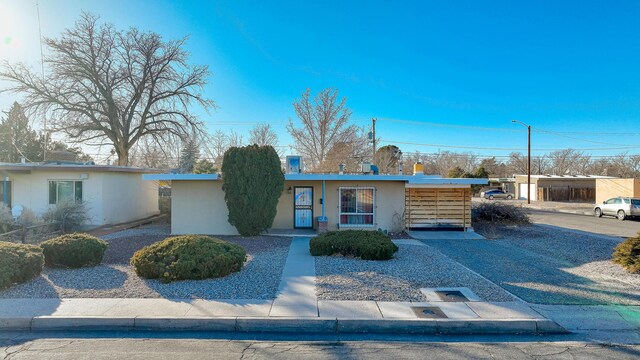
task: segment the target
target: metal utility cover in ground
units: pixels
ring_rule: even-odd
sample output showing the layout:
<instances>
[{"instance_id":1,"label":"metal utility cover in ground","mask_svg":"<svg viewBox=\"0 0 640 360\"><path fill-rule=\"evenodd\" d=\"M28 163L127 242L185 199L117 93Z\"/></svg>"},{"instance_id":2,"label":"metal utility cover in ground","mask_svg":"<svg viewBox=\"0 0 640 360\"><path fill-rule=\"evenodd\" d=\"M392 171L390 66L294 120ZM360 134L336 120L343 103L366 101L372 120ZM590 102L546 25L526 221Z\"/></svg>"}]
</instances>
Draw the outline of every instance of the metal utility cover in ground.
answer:
<instances>
[{"instance_id":1,"label":"metal utility cover in ground","mask_svg":"<svg viewBox=\"0 0 640 360\"><path fill-rule=\"evenodd\" d=\"M447 302L466 302L470 300L467 297L463 295L461 291L453 290L449 291L435 291L436 294L442 301Z\"/></svg>"},{"instance_id":2,"label":"metal utility cover in ground","mask_svg":"<svg viewBox=\"0 0 640 360\"><path fill-rule=\"evenodd\" d=\"M438 307L411 307L411 308L414 312L418 318L427 318L431 319L438 318L447 318L447 317L442 310Z\"/></svg>"}]
</instances>

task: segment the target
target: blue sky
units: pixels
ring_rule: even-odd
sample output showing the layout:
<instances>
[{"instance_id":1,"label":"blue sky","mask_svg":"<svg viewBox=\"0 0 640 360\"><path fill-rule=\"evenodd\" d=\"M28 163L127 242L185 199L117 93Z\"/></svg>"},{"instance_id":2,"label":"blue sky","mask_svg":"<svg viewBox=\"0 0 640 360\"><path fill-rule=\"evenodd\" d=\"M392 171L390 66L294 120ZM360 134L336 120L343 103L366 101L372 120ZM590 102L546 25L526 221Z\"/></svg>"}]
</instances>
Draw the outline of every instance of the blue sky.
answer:
<instances>
[{"instance_id":1,"label":"blue sky","mask_svg":"<svg viewBox=\"0 0 640 360\"><path fill-rule=\"evenodd\" d=\"M201 114L210 131L232 129L247 134L253 123L268 122L274 125L284 146L291 143L284 124L295 116L291 104L308 86L314 92L326 87L337 87L353 111L353 120L362 125L369 125L371 116L379 118L377 133L385 141L454 146L446 147L399 144L404 151L434 152L464 147L520 149L526 146L524 128L510 122L513 118L529 123L538 130L582 133L559 136L535 132L533 136L534 154L565 147L593 149L639 145L629 153L640 153L640 1L412 1L102 1L40 0L43 35L56 36L76 20L81 10L92 12L121 28L132 26L157 32L169 39L190 35L188 46L194 63L209 65L213 74L206 93L217 102L219 109L211 114ZM0 60L25 61L37 67L39 58L35 1L0 0L0 37L10 37L13 45L0 45ZM510 150L468 149L486 155L507 155ZM0 109L7 109L15 97L0 93ZM587 150L597 156L618 153L624 150ZM499 128L504 130L487 131L469 127ZM456 125L462 127L434 126L428 123ZM630 133L634 135L597 134L602 133ZM384 119L408 120L412 122L398 122Z\"/></svg>"}]
</instances>

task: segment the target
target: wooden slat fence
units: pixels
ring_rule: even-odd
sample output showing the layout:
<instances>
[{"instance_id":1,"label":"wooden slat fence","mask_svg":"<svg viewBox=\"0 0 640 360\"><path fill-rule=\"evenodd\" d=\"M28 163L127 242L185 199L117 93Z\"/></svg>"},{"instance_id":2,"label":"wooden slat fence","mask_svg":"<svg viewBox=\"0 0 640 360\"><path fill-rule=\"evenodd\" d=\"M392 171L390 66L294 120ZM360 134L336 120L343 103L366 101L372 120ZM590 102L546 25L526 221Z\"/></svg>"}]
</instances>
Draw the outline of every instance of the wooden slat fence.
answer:
<instances>
[{"instance_id":1,"label":"wooden slat fence","mask_svg":"<svg viewBox=\"0 0 640 360\"><path fill-rule=\"evenodd\" d=\"M544 201L577 202L595 202L595 188L576 188L568 186L561 186L557 187L542 187L538 188L538 199Z\"/></svg>"},{"instance_id":2,"label":"wooden slat fence","mask_svg":"<svg viewBox=\"0 0 640 360\"><path fill-rule=\"evenodd\" d=\"M405 228L445 227L443 226L456 227L471 227L471 189L439 189L417 188L407 188L405 191Z\"/></svg>"}]
</instances>

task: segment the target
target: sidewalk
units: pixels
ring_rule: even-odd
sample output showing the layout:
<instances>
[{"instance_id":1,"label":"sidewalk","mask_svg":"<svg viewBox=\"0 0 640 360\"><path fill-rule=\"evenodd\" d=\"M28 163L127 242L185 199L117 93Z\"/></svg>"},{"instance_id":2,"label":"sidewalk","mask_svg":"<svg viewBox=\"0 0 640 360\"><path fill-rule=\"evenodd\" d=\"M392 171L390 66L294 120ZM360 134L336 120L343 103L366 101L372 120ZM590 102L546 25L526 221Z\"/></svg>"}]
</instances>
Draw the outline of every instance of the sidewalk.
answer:
<instances>
[{"instance_id":1,"label":"sidewalk","mask_svg":"<svg viewBox=\"0 0 640 360\"><path fill-rule=\"evenodd\" d=\"M526 208L543 211L565 213L570 214L585 215L592 216L594 204L588 203L551 202L539 201L534 201L530 204L526 204L526 200L514 200L519 204Z\"/></svg>"},{"instance_id":2,"label":"sidewalk","mask_svg":"<svg viewBox=\"0 0 640 360\"><path fill-rule=\"evenodd\" d=\"M466 303L402 303L367 301L318 301L318 314L314 316L270 316L275 301L255 300L241 300L143 299L1 299L0 304L0 330L148 330L171 331L181 330L202 331L247 332L345 333L404 333L437 334L528 334L563 333L564 329L551 320L546 319L527 305L519 302L503 303L470 302ZM439 319L419 319L413 310L414 306L439 306L448 317Z\"/></svg>"}]
</instances>

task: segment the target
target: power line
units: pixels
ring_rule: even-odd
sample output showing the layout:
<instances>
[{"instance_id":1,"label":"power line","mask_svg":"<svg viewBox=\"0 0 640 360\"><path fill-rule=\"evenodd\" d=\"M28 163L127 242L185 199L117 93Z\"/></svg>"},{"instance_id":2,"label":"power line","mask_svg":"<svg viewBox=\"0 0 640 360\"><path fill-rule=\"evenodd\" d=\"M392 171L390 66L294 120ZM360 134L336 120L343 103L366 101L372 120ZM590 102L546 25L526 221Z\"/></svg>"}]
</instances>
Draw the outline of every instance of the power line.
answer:
<instances>
[{"instance_id":1,"label":"power line","mask_svg":"<svg viewBox=\"0 0 640 360\"><path fill-rule=\"evenodd\" d=\"M523 132L523 130L503 128L483 127L452 124L440 123L427 122L410 120L394 119L388 118L377 118L380 120L388 122L405 123L442 127L463 128L476 130L491 131L517 132Z\"/></svg>"},{"instance_id":2,"label":"power line","mask_svg":"<svg viewBox=\"0 0 640 360\"><path fill-rule=\"evenodd\" d=\"M504 128L487 127L466 125L442 123L400 119L386 118L377 118L380 120L388 122L403 123L432 126L441 127L447 127L468 129L486 131L520 132L524 132L527 130L523 130ZM640 133L620 132L572 132L552 131L534 127L532 127L532 131L545 133L577 135L605 135L628 136L640 136Z\"/></svg>"},{"instance_id":3,"label":"power line","mask_svg":"<svg viewBox=\"0 0 640 360\"><path fill-rule=\"evenodd\" d=\"M525 148L507 148L485 147L454 145L433 144L425 143L406 142L393 140L381 139L381 141L391 144L399 144L430 147L447 148L469 149L478 150L488 150L511 151L521 151L528 150ZM571 148L574 150L588 150L592 151L609 150L621 150L636 149L640 148L640 146L623 146L621 147L597 148ZM567 149L565 148L560 149L554 148L539 148L531 150L540 151L554 151Z\"/></svg>"}]
</instances>

